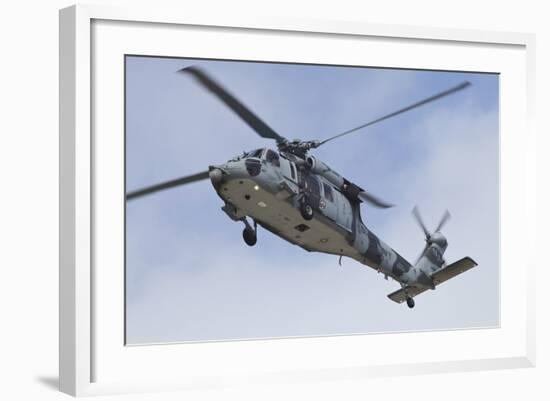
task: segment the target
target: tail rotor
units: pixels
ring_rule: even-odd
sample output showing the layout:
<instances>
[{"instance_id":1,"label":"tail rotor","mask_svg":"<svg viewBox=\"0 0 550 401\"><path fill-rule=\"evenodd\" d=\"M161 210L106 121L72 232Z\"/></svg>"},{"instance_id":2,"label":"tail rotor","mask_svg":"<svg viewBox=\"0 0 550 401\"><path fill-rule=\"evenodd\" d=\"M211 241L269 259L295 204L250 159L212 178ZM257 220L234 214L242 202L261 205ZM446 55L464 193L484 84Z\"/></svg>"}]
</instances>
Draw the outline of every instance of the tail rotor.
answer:
<instances>
[{"instance_id":1,"label":"tail rotor","mask_svg":"<svg viewBox=\"0 0 550 401\"><path fill-rule=\"evenodd\" d=\"M415 265L424 254L430 245L437 243L442 249L446 248L447 243L445 238L440 232L444 225L448 222L451 217L450 211L446 210L445 211L434 231L430 233L426 227L417 206L415 206L412 211L413 216L424 233L425 237L426 244L421 254L417 259Z\"/></svg>"},{"instance_id":2,"label":"tail rotor","mask_svg":"<svg viewBox=\"0 0 550 401\"><path fill-rule=\"evenodd\" d=\"M412 213L425 235L426 242L429 242L432 237L434 233L439 233L443 227L448 221L451 217L450 211L446 210L443 215L435 229L432 234L429 232L424 223L420 213L417 206L415 206L412 211Z\"/></svg>"}]
</instances>

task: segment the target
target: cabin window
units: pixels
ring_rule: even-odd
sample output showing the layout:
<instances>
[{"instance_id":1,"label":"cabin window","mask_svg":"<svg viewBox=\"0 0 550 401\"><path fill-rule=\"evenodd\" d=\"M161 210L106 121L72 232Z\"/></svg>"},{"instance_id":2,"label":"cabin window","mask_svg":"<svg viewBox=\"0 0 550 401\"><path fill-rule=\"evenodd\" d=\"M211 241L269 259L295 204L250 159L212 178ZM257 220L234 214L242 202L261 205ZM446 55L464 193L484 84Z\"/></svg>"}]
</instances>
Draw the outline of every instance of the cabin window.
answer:
<instances>
[{"instance_id":1,"label":"cabin window","mask_svg":"<svg viewBox=\"0 0 550 401\"><path fill-rule=\"evenodd\" d=\"M296 180L296 174L295 167L294 163L290 162L291 176L293 180Z\"/></svg>"},{"instance_id":2,"label":"cabin window","mask_svg":"<svg viewBox=\"0 0 550 401\"><path fill-rule=\"evenodd\" d=\"M277 153L270 149L267 150L266 158L267 162L271 163L276 166L279 167L280 165L279 155Z\"/></svg>"},{"instance_id":3,"label":"cabin window","mask_svg":"<svg viewBox=\"0 0 550 401\"><path fill-rule=\"evenodd\" d=\"M334 201L333 196L333 192L331 186L325 183L323 183L325 197L328 201L332 202Z\"/></svg>"}]
</instances>

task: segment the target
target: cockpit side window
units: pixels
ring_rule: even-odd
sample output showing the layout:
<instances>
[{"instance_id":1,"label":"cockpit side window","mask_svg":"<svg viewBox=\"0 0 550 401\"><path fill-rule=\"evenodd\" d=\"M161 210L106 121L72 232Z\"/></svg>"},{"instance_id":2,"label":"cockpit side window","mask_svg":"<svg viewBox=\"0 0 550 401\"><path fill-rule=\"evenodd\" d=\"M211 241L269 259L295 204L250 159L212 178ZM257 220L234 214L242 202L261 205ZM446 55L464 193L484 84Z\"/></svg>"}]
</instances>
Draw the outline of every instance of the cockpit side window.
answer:
<instances>
[{"instance_id":1,"label":"cockpit side window","mask_svg":"<svg viewBox=\"0 0 550 401\"><path fill-rule=\"evenodd\" d=\"M280 166L280 163L279 156L277 153L270 149L268 149L266 155L266 161L278 167Z\"/></svg>"}]
</instances>

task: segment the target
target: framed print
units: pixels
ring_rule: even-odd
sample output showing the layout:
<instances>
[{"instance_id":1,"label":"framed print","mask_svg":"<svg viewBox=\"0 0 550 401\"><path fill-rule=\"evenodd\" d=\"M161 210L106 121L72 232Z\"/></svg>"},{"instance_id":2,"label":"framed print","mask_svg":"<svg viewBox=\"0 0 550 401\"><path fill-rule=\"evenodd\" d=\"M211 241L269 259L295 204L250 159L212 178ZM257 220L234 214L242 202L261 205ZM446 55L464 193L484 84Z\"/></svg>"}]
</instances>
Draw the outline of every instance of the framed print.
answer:
<instances>
[{"instance_id":1,"label":"framed print","mask_svg":"<svg viewBox=\"0 0 550 401\"><path fill-rule=\"evenodd\" d=\"M347 23L273 20L235 21L148 10L77 6L60 11L60 209L60 388L73 395L204 388L236 385L533 366L534 360L532 272L534 261L531 242L523 233L534 230L534 136L530 127L533 84L533 37L529 35Z\"/></svg>"},{"instance_id":2,"label":"framed print","mask_svg":"<svg viewBox=\"0 0 550 401\"><path fill-rule=\"evenodd\" d=\"M498 177L498 74L487 73L368 68L352 66L177 58L125 55L125 172L127 200L125 209L126 339L127 345L162 343L279 338L495 327L499 326ZM234 91L226 105L229 90L222 86L222 77L250 99L253 93L268 94L267 99L258 99L258 110L290 109L288 117L280 115L274 124L284 125L283 130L319 133L337 132L341 120L359 121L372 111L395 108L396 97L388 92L400 92L398 103L417 103L389 113L379 128L369 122L323 143L264 137L265 129L247 129L250 118L235 118L226 112L239 102ZM478 265L485 267L462 277L440 293L418 285L436 270L440 276L460 266L466 271ZM429 230L419 209L440 210ZM209 93L213 84L223 100L214 104ZM381 279L367 284L367 273L362 265ZM368 189L355 196L352 188L368 185ZM372 194L375 188L394 204ZM413 198L421 202L411 217ZM418 102L416 92L428 94ZM422 310L408 311L418 302ZM417 243L412 225L416 220ZM470 255L459 254L469 248Z\"/></svg>"}]
</instances>

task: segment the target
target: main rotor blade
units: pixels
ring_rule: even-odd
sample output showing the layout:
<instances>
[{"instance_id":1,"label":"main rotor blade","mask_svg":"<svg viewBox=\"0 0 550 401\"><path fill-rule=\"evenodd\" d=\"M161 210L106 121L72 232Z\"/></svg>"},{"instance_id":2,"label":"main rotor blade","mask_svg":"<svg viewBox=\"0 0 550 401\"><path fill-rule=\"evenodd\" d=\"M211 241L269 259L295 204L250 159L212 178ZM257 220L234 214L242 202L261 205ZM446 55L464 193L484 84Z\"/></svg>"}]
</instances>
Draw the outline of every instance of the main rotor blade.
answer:
<instances>
[{"instance_id":1,"label":"main rotor blade","mask_svg":"<svg viewBox=\"0 0 550 401\"><path fill-rule=\"evenodd\" d=\"M388 114L369 122L334 136L324 140L319 143L317 147L322 145L332 140L354 132L364 128L375 124L408 111L423 105L442 98L457 92L466 88L472 84L466 81L445 91L439 93L403 108L392 113Z\"/></svg>"},{"instance_id":2,"label":"main rotor blade","mask_svg":"<svg viewBox=\"0 0 550 401\"><path fill-rule=\"evenodd\" d=\"M425 225L423 221L417 206L415 206L412 211L413 216L417 219L416 220L422 229L425 235L426 239L429 239L430 235L430 234Z\"/></svg>"},{"instance_id":3,"label":"main rotor blade","mask_svg":"<svg viewBox=\"0 0 550 401\"><path fill-rule=\"evenodd\" d=\"M263 137L276 140L278 143L287 141L286 139L278 134L246 106L208 75L200 69L193 66L180 69L179 72L189 73L203 86L211 92L234 112L258 134Z\"/></svg>"},{"instance_id":4,"label":"main rotor blade","mask_svg":"<svg viewBox=\"0 0 550 401\"><path fill-rule=\"evenodd\" d=\"M126 194L126 199L130 200L156 192L182 185L210 178L209 177L209 171L205 171L196 174L161 183L156 185L147 187L134 191L130 192Z\"/></svg>"},{"instance_id":5,"label":"main rotor blade","mask_svg":"<svg viewBox=\"0 0 550 401\"><path fill-rule=\"evenodd\" d=\"M446 210L440 221L440 222L434 232L439 232L447 221L449 220L451 216L448 210Z\"/></svg>"},{"instance_id":6,"label":"main rotor blade","mask_svg":"<svg viewBox=\"0 0 550 401\"><path fill-rule=\"evenodd\" d=\"M359 191L358 197L362 200L369 203L374 206L380 208L390 208L394 206L395 205L386 202L364 191L360 192Z\"/></svg>"}]
</instances>

